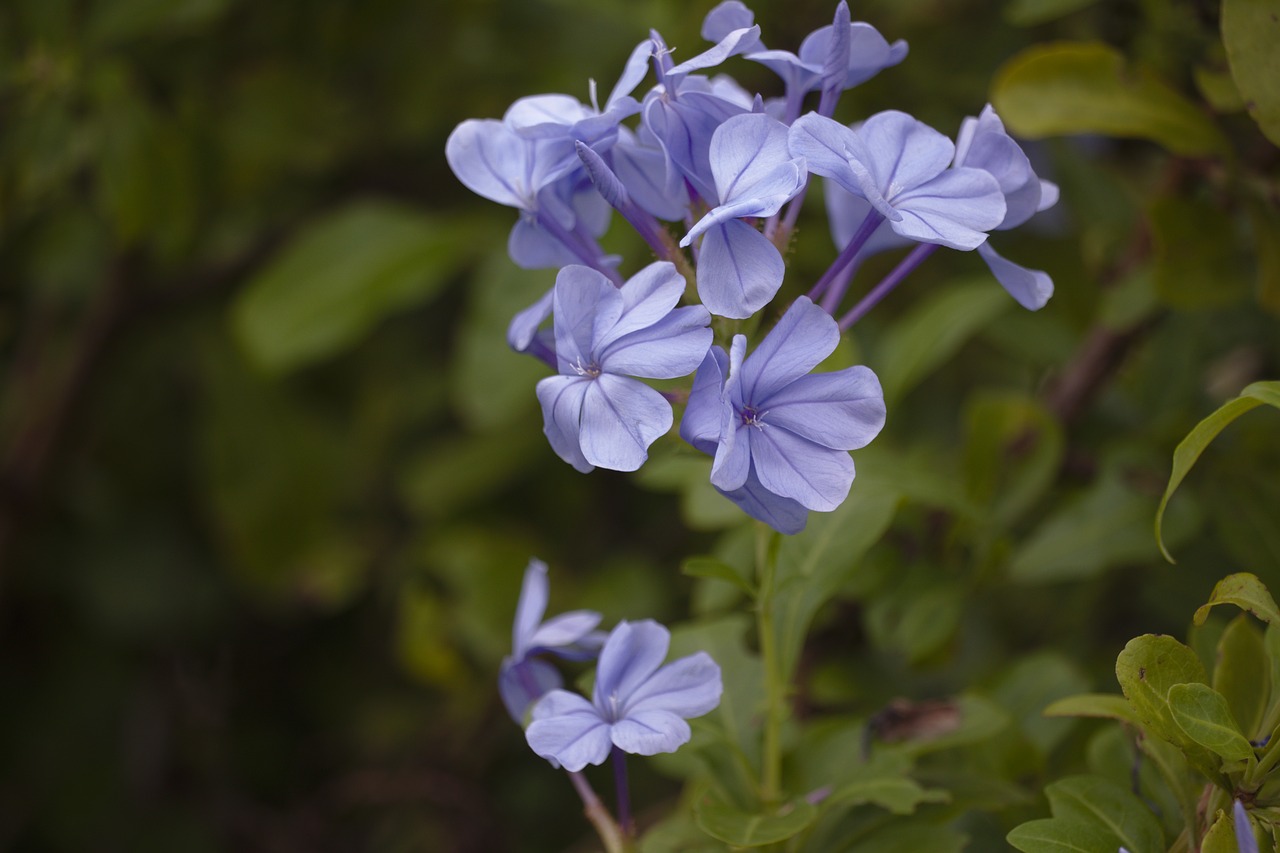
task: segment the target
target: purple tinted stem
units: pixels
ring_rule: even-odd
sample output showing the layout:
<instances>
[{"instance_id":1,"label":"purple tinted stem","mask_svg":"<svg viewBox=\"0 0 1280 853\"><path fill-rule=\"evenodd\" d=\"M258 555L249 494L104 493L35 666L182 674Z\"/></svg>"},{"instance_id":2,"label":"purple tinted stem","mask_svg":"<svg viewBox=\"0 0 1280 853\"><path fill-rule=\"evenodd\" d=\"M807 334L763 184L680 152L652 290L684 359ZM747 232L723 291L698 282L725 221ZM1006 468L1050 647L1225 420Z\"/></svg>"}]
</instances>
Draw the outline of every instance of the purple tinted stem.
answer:
<instances>
[{"instance_id":1,"label":"purple tinted stem","mask_svg":"<svg viewBox=\"0 0 1280 853\"><path fill-rule=\"evenodd\" d=\"M849 242L841 251L833 263L807 294L811 300L817 300L853 260L857 253L867 241L884 219L883 215L873 209L867 215Z\"/></svg>"},{"instance_id":2,"label":"purple tinted stem","mask_svg":"<svg viewBox=\"0 0 1280 853\"><path fill-rule=\"evenodd\" d=\"M613 746L611 755L614 768L617 802L617 809L618 821L624 834L629 837L634 835L635 829L631 814L628 778L624 752L619 747Z\"/></svg>"},{"instance_id":3,"label":"purple tinted stem","mask_svg":"<svg viewBox=\"0 0 1280 853\"><path fill-rule=\"evenodd\" d=\"M586 265L604 274L619 287L625 282L617 270L603 263L603 253L598 246L588 246L581 236L568 230L553 217L539 210L536 215L538 224L557 239Z\"/></svg>"},{"instance_id":4,"label":"purple tinted stem","mask_svg":"<svg viewBox=\"0 0 1280 853\"><path fill-rule=\"evenodd\" d=\"M938 248L937 244L922 244L917 245L890 273L869 292L846 314L837 322L841 331L846 331L891 291Z\"/></svg>"}]
</instances>

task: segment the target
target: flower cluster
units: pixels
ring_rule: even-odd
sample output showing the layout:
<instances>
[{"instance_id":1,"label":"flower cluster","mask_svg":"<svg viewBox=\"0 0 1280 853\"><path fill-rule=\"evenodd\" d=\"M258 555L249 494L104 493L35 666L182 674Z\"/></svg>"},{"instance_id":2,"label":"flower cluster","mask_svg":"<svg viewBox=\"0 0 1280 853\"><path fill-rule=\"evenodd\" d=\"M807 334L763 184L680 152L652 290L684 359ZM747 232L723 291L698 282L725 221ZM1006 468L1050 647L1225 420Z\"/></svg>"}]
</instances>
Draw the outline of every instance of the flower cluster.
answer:
<instances>
[{"instance_id":1,"label":"flower cluster","mask_svg":"<svg viewBox=\"0 0 1280 853\"><path fill-rule=\"evenodd\" d=\"M849 126L832 119L842 92L905 60L906 43L888 41L870 24L852 21L842 0L832 21L805 38L797 53L765 47L751 11L738 0L725 0L707 15L701 33L714 46L679 64L656 31L635 47L603 105L592 80L589 104L559 93L521 98L498 120L464 120L448 139L446 158L458 178L475 193L520 211L507 248L522 267L559 269L553 289L512 321L507 340L513 348L541 359L557 372L537 385L547 438L557 454L577 469L637 470L646 460L650 446L674 426L671 398L642 381L695 376L678 434L713 458L712 485L750 515L790 534L803 528L809 511L831 511L846 497L855 474L849 452L872 440L885 423L884 400L874 373L865 367L813 374L843 333L938 247L977 252L1012 296L1030 310L1042 307L1053 291L1049 276L1006 260L987 245L988 232L1013 228L1056 201L1057 187L1040 179L990 106L962 123L956 142L903 112L889 109ZM786 249L810 180L822 177L836 254L827 272L802 296L767 311L783 291ZM599 244L614 210L646 241L656 260L629 276ZM912 246L896 269L843 314L841 303L863 256ZM762 64L780 76L783 96L767 100L715 70L733 57ZM749 355L747 337L732 332L781 316ZM654 81L646 93L635 95L651 69Z\"/></svg>"},{"instance_id":2,"label":"flower cluster","mask_svg":"<svg viewBox=\"0 0 1280 853\"><path fill-rule=\"evenodd\" d=\"M616 748L628 754L649 755L674 751L689 740L692 734L686 719L708 713L719 704L722 688L719 666L703 651L664 665L671 635L666 628L650 620L620 623L607 635L594 630L601 617L596 612L574 611L541 623L548 597L547 566L535 559L527 567L513 627L513 654L504 660L499 677L500 691L512 717L522 725L527 713L532 715L525 736L535 753L572 772L603 763ZM583 660L599 657L592 701L563 689L560 674L540 654Z\"/></svg>"}]
</instances>

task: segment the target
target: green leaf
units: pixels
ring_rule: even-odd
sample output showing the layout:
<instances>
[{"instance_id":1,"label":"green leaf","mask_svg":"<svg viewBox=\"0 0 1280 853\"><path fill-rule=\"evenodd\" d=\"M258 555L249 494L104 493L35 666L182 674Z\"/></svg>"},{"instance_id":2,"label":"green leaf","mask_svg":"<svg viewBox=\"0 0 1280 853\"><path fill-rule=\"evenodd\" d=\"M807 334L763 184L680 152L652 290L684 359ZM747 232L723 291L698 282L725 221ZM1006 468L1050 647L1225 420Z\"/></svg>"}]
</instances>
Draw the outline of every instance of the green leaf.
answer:
<instances>
[{"instance_id":1,"label":"green leaf","mask_svg":"<svg viewBox=\"0 0 1280 853\"><path fill-rule=\"evenodd\" d=\"M1228 761L1248 760L1254 757L1253 749L1239 729L1239 725L1232 716L1225 697L1207 685L1199 684L1178 684L1169 689L1168 700L1174 721L1191 740L1205 747Z\"/></svg>"},{"instance_id":2,"label":"green leaf","mask_svg":"<svg viewBox=\"0 0 1280 853\"><path fill-rule=\"evenodd\" d=\"M1080 819L1062 819L1052 818L1035 820L1017 826L1005 837L1009 844L1024 853L1107 853L1120 846L1114 834L1093 822Z\"/></svg>"},{"instance_id":3,"label":"green leaf","mask_svg":"<svg viewBox=\"0 0 1280 853\"><path fill-rule=\"evenodd\" d=\"M949 361L963 345L987 324L1014 305L1008 295L988 277L961 282L941 289L918 302L887 331L875 359L886 402L890 407L924 378Z\"/></svg>"},{"instance_id":4,"label":"green leaf","mask_svg":"<svg viewBox=\"0 0 1280 853\"><path fill-rule=\"evenodd\" d=\"M872 803L898 815L910 815L923 803L944 803L950 800L949 792L939 789L926 789L913 779L902 777L882 777L856 781L837 788L822 806L841 806L848 807Z\"/></svg>"},{"instance_id":5,"label":"green leaf","mask_svg":"<svg viewBox=\"0 0 1280 853\"><path fill-rule=\"evenodd\" d=\"M1158 508L1155 520L1155 536L1162 552L1169 562L1175 562L1164 544L1162 532L1163 515L1170 498L1204 450L1225 427L1245 413L1265 403L1280 409L1280 381L1256 382L1246 387L1239 396L1229 401L1204 419L1182 440L1174 451L1172 472Z\"/></svg>"},{"instance_id":6,"label":"green leaf","mask_svg":"<svg viewBox=\"0 0 1280 853\"><path fill-rule=\"evenodd\" d=\"M868 835L861 836L849 845L842 845L837 848L816 848L820 850L828 849L855 850L859 853L920 853L924 851L931 853L961 853L967 846L968 836L952 827L918 822L906 823L898 821L881 825Z\"/></svg>"},{"instance_id":7,"label":"green leaf","mask_svg":"<svg viewBox=\"0 0 1280 853\"><path fill-rule=\"evenodd\" d=\"M695 557L685 560L681 567L681 572L687 576L720 580L732 584L745 592L750 596L754 597L756 592L753 584L734 567L725 562L713 557Z\"/></svg>"},{"instance_id":8,"label":"green leaf","mask_svg":"<svg viewBox=\"0 0 1280 853\"><path fill-rule=\"evenodd\" d=\"M1046 787L1046 791L1054 817L1060 819L1089 821L1105 827L1132 853L1162 853L1165 849L1163 834L1159 823L1148 807L1129 790L1103 777L1090 775L1067 777Z\"/></svg>"},{"instance_id":9,"label":"green leaf","mask_svg":"<svg viewBox=\"0 0 1280 853\"><path fill-rule=\"evenodd\" d=\"M1124 57L1107 45L1094 42L1062 42L1028 48L1007 62L998 72L993 85L992 102L1013 134L1031 138L1070 134L1091 133L1153 140L1175 153L1193 156L1228 152L1228 143L1209 117L1147 68L1126 69Z\"/></svg>"},{"instance_id":10,"label":"green leaf","mask_svg":"<svg viewBox=\"0 0 1280 853\"><path fill-rule=\"evenodd\" d=\"M1134 490L1119 467L1109 465L1089 489L1057 510L1027 537L1009 559L1009 577L1024 583L1043 583L1092 577L1109 568L1131 563L1158 560L1157 552L1143 529L1149 512L1149 498ZM1195 515L1195 508L1187 503L1178 509L1188 526L1180 529L1180 535L1189 535Z\"/></svg>"},{"instance_id":11,"label":"green leaf","mask_svg":"<svg viewBox=\"0 0 1280 853\"><path fill-rule=\"evenodd\" d=\"M1192 683L1207 684L1206 674L1202 663L1191 649L1170 636L1145 634L1131 640L1117 658L1116 675L1122 689L1142 724L1149 732L1180 748L1191 764L1211 778L1216 779L1220 762L1211 752L1188 737L1174 719L1168 698L1169 691L1174 685Z\"/></svg>"},{"instance_id":12,"label":"green leaf","mask_svg":"<svg viewBox=\"0 0 1280 853\"><path fill-rule=\"evenodd\" d=\"M1112 694L1080 694L1060 699L1045 707L1043 712L1045 716L1056 717L1061 716L1078 717L1109 718L1136 725L1139 721L1132 707L1123 696Z\"/></svg>"},{"instance_id":13,"label":"green leaf","mask_svg":"<svg viewBox=\"0 0 1280 853\"><path fill-rule=\"evenodd\" d=\"M1280 0L1223 0L1221 16L1222 35L1232 74L1252 116L1268 139L1280 146L1280 51L1275 50L1280 41Z\"/></svg>"},{"instance_id":14,"label":"green leaf","mask_svg":"<svg viewBox=\"0 0 1280 853\"><path fill-rule=\"evenodd\" d=\"M1268 704L1271 688L1271 667L1267 657L1263 635L1246 614L1241 613L1229 623L1218 642L1216 660L1212 677L1212 687L1224 696L1234 718L1238 721L1246 738L1253 739L1263 734L1260 729Z\"/></svg>"},{"instance_id":15,"label":"green leaf","mask_svg":"<svg viewBox=\"0 0 1280 853\"><path fill-rule=\"evenodd\" d=\"M1094 4L1098 0L1010 0L1004 11L1004 17L1011 24L1018 26L1033 26L1054 20Z\"/></svg>"},{"instance_id":16,"label":"green leaf","mask_svg":"<svg viewBox=\"0 0 1280 853\"><path fill-rule=\"evenodd\" d=\"M802 798L788 803L771 814L755 814L744 812L708 795L695 805L695 817L699 826L710 835L736 847L758 847L783 841L796 835L809 826L818 814L815 807Z\"/></svg>"},{"instance_id":17,"label":"green leaf","mask_svg":"<svg viewBox=\"0 0 1280 853\"><path fill-rule=\"evenodd\" d=\"M414 210L385 202L367 201L352 204L309 225L247 284L232 306L231 323L244 350L259 367L271 374L282 374L333 355L359 340L384 316L425 301L439 291L458 268L471 244L466 223L439 223Z\"/></svg>"},{"instance_id":18,"label":"green leaf","mask_svg":"<svg viewBox=\"0 0 1280 853\"><path fill-rule=\"evenodd\" d=\"M1147 210L1153 241L1152 282L1156 293L1164 304L1181 311L1198 311L1225 307L1248 300L1253 286L1255 262L1240 241L1234 221L1207 199L1171 196L1156 199Z\"/></svg>"},{"instance_id":19,"label":"green leaf","mask_svg":"<svg viewBox=\"0 0 1280 853\"><path fill-rule=\"evenodd\" d=\"M1237 843L1235 835L1232 815L1227 811L1219 809L1213 824L1201 840L1200 853L1239 853L1240 848Z\"/></svg>"},{"instance_id":20,"label":"green leaf","mask_svg":"<svg viewBox=\"0 0 1280 853\"><path fill-rule=\"evenodd\" d=\"M882 466L873 447L857 454L858 473L849 496L840 507L829 513L811 513L806 530L782 540L778 548L774 608L778 628L780 667L787 679L798 657L814 613L834 595L868 549L879 540L893 519L899 502L899 493L892 480L892 465Z\"/></svg>"},{"instance_id":21,"label":"green leaf","mask_svg":"<svg viewBox=\"0 0 1280 853\"><path fill-rule=\"evenodd\" d=\"M1216 584L1208 602L1197 609L1193 617L1193 622L1197 625L1203 625L1211 609L1217 605L1227 603L1232 604L1252 614L1262 621L1274 625L1280 625L1280 609L1267 588L1255 575L1248 573L1236 573L1222 579Z\"/></svg>"}]
</instances>

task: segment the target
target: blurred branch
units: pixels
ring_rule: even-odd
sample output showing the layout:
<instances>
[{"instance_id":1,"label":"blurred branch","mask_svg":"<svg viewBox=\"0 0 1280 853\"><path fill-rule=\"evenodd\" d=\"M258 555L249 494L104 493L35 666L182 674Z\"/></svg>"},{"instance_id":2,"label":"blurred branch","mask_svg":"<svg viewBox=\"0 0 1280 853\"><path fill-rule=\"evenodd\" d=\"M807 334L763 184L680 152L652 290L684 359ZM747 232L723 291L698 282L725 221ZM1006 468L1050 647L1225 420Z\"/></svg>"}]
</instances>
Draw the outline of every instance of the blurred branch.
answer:
<instances>
[{"instance_id":1,"label":"blurred branch","mask_svg":"<svg viewBox=\"0 0 1280 853\"><path fill-rule=\"evenodd\" d=\"M1051 384L1046 394L1045 403L1063 424L1071 423L1082 414L1094 397L1106 384L1123 363L1133 346L1159 322L1160 315L1153 315L1126 329L1118 330L1100 326L1094 327L1061 373Z\"/></svg>"}]
</instances>

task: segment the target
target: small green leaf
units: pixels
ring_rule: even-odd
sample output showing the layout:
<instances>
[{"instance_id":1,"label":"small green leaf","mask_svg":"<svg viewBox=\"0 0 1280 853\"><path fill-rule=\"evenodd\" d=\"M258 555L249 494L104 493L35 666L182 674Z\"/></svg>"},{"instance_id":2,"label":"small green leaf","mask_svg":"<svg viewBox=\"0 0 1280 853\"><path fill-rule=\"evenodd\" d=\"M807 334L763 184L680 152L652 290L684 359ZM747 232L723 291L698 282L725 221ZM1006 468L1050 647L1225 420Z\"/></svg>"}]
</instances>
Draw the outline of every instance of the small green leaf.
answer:
<instances>
[{"instance_id":1,"label":"small green leaf","mask_svg":"<svg viewBox=\"0 0 1280 853\"><path fill-rule=\"evenodd\" d=\"M1252 116L1268 139L1280 146L1280 52L1275 48L1280 42L1280 0L1223 0L1221 16L1222 35L1232 74Z\"/></svg>"},{"instance_id":2,"label":"small green leaf","mask_svg":"<svg viewBox=\"0 0 1280 853\"><path fill-rule=\"evenodd\" d=\"M1256 382L1246 387L1239 396L1229 401L1204 419L1182 440L1174 451L1172 472L1158 508L1155 520L1155 536L1162 552L1169 562L1175 562L1164 544L1162 532L1163 515L1170 498L1204 450L1225 427L1245 413L1265 403L1280 409L1280 381Z\"/></svg>"},{"instance_id":3,"label":"small green leaf","mask_svg":"<svg viewBox=\"0 0 1280 853\"><path fill-rule=\"evenodd\" d=\"M1113 719L1137 725L1139 721L1133 709L1124 696L1112 694L1080 694L1055 701L1044 709L1043 714L1050 717L1087 717Z\"/></svg>"},{"instance_id":4,"label":"small green leaf","mask_svg":"<svg viewBox=\"0 0 1280 853\"><path fill-rule=\"evenodd\" d=\"M815 807L802 798L788 803L771 814L754 814L741 811L726 803L707 795L695 805L695 817L699 826L710 835L736 847L758 847L783 841L796 835L809 826L818 814Z\"/></svg>"},{"instance_id":5,"label":"small green leaf","mask_svg":"<svg viewBox=\"0 0 1280 853\"><path fill-rule=\"evenodd\" d=\"M728 582L754 597L756 593L753 584L734 567L725 562L713 557L695 557L685 560L681 567L682 574L692 577L708 578Z\"/></svg>"},{"instance_id":6,"label":"small green leaf","mask_svg":"<svg viewBox=\"0 0 1280 853\"><path fill-rule=\"evenodd\" d=\"M1163 833L1157 820L1146 805L1130 791L1103 777L1090 775L1067 777L1046 787L1046 791L1055 819L1090 821L1105 827L1132 853L1162 853L1165 849Z\"/></svg>"},{"instance_id":7,"label":"small green leaf","mask_svg":"<svg viewBox=\"0 0 1280 853\"><path fill-rule=\"evenodd\" d=\"M1237 844L1234 830L1232 814L1219 808L1215 821L1201 840L1200 853L1239 853L1240 848Z\"/></svg>"},{"instance_id":8,"label":"small green leaf","mask_svg":"<svg viewBox=\"0 0 1280 853\"><path fill-rule=\"evenodd\" d=\"M855 781L839 788L824 802L824 806L854 806L872 803L898 815L912 814L922 803L944 803L950 800L949 792L938 789L926 789L914 780L904 777L883 777Z\"/></svg>"},{"instance_id":9,"label":"small green leaf","mask_svg":"<svg viewBox=\"0 0 1280 853\"><path fill-rule=\"evenodd\" d=\"M1088 820L1051 818L1031 821L1020 825L1011 831L1006 838L1009 844L1024 853L1100 853L1119 848L1119 843L1113 833Z\"/></svg>"},{"instance_id":10,"label":"small green leaf","mask_svg":"<svg viewBox=\"0 0 1280 853\"><path fill-rule=\"evenodd\" d=\"M1247 614L1241 613L1229 623L1218 642L1216 658L1212 679L1212 687L1225 697L1234 717L1238 721L1246 738L1252 739L1263 734L1259 729L1268 706L1272 680L1271 666L1268 660L1263 636Z\"/></svg>"},{"instance_id":11,"label":"small green leaf","mask_svg":"<svg viewBox=\"0 0 1280 853\"><path fill-rule=\"evenodd\" d=\"M257 365L271 374L282 374L327 357L356 342L383 317L433 296L457 269L471 241L466 238L466 225L439 223L414 210L384 202L360 202L341 209L310 225L250 281L233 305L231 320L240 344Z\"/></svg>"},{"instance_id":12,"label":"small green leaf","mask_svg":"<svg viewBox=\"0 0 1280 853\"><path fill-rule=\"evenodd\" d=\"M1015 305L1006 292L986 277L979 280L966 281L943 288L925 298L897 320L885 336L876 361L885 399L890 406L935 370L948 362L962 346L988 323Z\"/></svg>"},{"instance_id":13,"label":"small green leaf","mask_svg":"<svg viewBox=\"0 0 1280 853\"><path fill-rule=\"evenodd\" d=\"M1174 721L1191 740L1207 748L1227 761L1246 760L1254 757L1253 749L1239 729L1239 725L1232 716L1225 697L1205 684L1177 684L1169 689L1168 700Z\"/></svg>"},{"instance_id":14,"label":"small green leaf","mask_svg":"<svg viewBox=\"0 0 1280 853\"><path fill-rule=\"evenodd\" d=\"M1262 621L1274 625L1280 625L1280 611L1266 586L1255 575L1248 573L1236 573L1222 579L1216 584L1208 602L1197 609L1193 617L1193 622L1197 625L1204 624L1212 607L1219 604L1230 603L1252 614Z\"/></svg>"},{"instance_id":15,"label":"small green leaf","mask_svg":"<svg viewBox=\"0 0 1280 853\"><path fill-rule=\"evenodd\" d=\"M1068 134L1097 133L1113 136L1142 138L1157 142L1174 153L1193 156L1228 152L1229 144L1209 117L1147 68L1126 69L1124 57L1108 45L1094 42L1073 43L1063 42L1028 48L1002 66L993 84L992 102L1012 133L1031 138Z\"/></svg>"}]
</instances>

